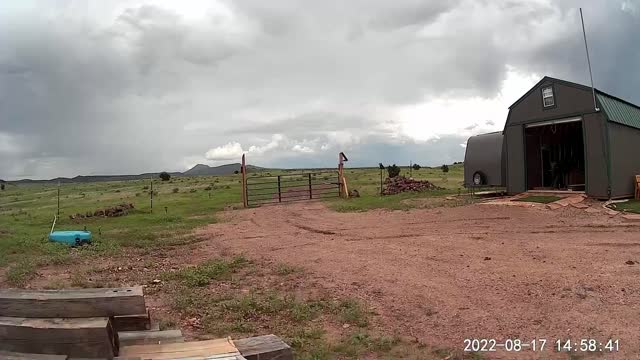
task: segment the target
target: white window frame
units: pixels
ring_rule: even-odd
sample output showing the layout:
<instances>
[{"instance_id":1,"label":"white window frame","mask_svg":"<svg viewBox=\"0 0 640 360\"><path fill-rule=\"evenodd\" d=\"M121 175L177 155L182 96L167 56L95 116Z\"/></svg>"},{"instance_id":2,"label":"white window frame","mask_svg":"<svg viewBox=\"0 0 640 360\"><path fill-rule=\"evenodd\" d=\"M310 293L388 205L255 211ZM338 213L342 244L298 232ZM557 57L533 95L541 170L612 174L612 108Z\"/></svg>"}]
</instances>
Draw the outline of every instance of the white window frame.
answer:
<instances>
[{"instance_id":1,"label":"white window frame","mask_svg":"<svg viewBox=\"0 0 640 360\"><path fill-rule=\"evenodd\" d=\"M543 108L547 108L555 106L555 97L554 90L552 86L542 87L542 96ZM551 100L551 104L547 104L545 100L550 98ZM551 91L550 92L550 96L549 94L545 94L545 90Z\"/></svg>"}]
</instances>

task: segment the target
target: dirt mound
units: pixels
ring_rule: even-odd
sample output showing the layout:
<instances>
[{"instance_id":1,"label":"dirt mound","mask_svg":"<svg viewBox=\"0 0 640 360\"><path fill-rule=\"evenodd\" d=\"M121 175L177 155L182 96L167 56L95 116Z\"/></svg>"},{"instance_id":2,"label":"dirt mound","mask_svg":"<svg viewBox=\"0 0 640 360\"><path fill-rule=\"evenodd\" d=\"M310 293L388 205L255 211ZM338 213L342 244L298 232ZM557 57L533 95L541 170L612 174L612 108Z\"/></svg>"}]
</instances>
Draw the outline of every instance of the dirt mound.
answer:
<instances>
[{"instance_id":1,"label":"dirt mound","mask_svg":"<svg viewBox=\"0 0 640 360\"><path fill-rule=\"evenodd\" d=\"M405 177L406 176L398 176L393 178L387 178L384 183L384 187L382 193L384 195L392 195L404 192L417 192L429 190L437 190L441 189L441 188L426 180L417 180Z\"/></svg>"},{"instance_id":2,"label":"dirt mound","mask_svg":"<svg viewBox=\"0 0 640 360\"><path fill-rule=\"evenodd\" d=\"M134 209L134 205L132 203L126 204L128 203L123 203L115 206L97 210L94 212L88 212L84 214L79 213L74 215L69 215L70 219L80 219L94 217L115 217L127 215L130 209Z\"/></svg>"}]
</instances>

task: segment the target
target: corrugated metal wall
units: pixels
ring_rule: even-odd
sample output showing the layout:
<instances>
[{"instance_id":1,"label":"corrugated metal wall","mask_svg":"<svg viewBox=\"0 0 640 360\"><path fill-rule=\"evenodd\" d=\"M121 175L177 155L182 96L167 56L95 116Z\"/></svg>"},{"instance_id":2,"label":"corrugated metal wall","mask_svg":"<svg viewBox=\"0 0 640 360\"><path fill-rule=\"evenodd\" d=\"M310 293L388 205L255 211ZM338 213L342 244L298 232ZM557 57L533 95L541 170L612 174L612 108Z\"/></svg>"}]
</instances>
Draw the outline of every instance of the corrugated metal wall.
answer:
<instances>
[{"instance_id":1,"label":"corrugated metal wall","mask_svg":"<svg viewBox=\"0 0 640 360\"><path fill-rule=\"evenodd\" d=\"M506 178L507 190L508 194L516 194L526 191L525 170L524 147L523 125L514 125L506 127L505 133L506 149L506 160L507 174Z\"/></svg>"},{"instance_id":2,"label":"corrugated metal wall","mask_svg":"<svg viewBox=\"0 0 640 360\"><path fill-rule=\"evenodd\" d=\"M605 122L603 114L587 114L583 116L583 124L585 155L585 168L586 194L592 197L605 199L608 198L608 186L607 165L605 129Z\"/></svg>"},{"instance_id":3,"label":"corrugated metal wall","mask_svg":"<svg viewBox=\"0 0 640 360\"><path fill-rule=\"evenodd\" d=\"M640 158L639 154L640 144L640 130L631 127L609 122L609 143L611 155L612 193L613 198L630 196L634 196L635 184L634 186L635 175L640 175Z\"/></svg>"}]
</instances>

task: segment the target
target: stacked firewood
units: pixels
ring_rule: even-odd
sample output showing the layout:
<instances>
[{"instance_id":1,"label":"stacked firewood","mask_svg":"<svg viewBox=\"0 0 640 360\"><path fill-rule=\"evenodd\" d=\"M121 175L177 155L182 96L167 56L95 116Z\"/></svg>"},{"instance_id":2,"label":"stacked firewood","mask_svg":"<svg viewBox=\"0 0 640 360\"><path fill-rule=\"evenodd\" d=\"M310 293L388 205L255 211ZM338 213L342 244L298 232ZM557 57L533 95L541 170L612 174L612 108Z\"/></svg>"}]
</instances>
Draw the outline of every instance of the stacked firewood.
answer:
<instances>
[{"instance_id":1,"label":"stacked firewood","mask_svg":"<svg viewBox=\"0 0 640 360\"><path fill-rule=\"evenodd\" d=\"M385 195L392 195L404 192L417 192L429 190L437 190L441 189L441 188L426 180L417 180L403 176L398 176L393 178L387 178L384 183L382 194Z\"/></svg>"},{"instance_id":2,"label":"stacked firewood","mask_svg":"<svg viewBox=\"0 0 640 360\"><path fill-rule=\"evenodd\" d=\"M69 215L70 219L80 219L94 217L115 217L127 215L129 210L134 209L134 205L130 203L123 203L118 205L102 209L97 210L93 212L88 212L84 214L78 213L79 214Z\"/></svg>"}]
</instances>

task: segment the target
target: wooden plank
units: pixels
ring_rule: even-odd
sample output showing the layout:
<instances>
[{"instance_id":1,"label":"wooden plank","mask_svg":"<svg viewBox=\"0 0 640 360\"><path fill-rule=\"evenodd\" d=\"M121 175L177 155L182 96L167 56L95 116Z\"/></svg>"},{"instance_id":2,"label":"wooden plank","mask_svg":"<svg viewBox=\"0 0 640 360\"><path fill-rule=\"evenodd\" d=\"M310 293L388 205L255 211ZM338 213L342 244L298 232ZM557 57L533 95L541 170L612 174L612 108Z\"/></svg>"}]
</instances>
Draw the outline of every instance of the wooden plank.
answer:
<instances>
[{"instance_id":1,"label":"wooden plank","mask_svg":"<svg viewBox=\"0 0 640 360\"><path fill-rule=\"evenodd\" d=\"M5 351L31 353L67 355L77 357L104 358L112 358L117 350L117 335L112 329L109 318L26 318L0 317L0 350Z\"/></svg>"},{"instance_id":2,"label":"wooden plank","mask_svg":"<svg viewBox=\"0 0 640 360\"><path fill-rule=\"evenodd\" d=\"M127 331L118 333L120 347L121 346L141 345L152 344L163 344L184 342L184 339L181 330L165 330L163 331Z\"/></svg>"},{"instance_id":3,"label":"wooden plank","mask_svg":"<svg viewBox=\"0 0 640 360\"><path fill-rule=\"evenodd\" d=\"M122 347L120 350L120 356L132 356L139 357L143 359L173 359L196 358L212 358L217 355L232 356L241 355L230 339L216 339L212 340L191 342L154 345L135 345Z\"/></svg>"},{"instance_id":4,"label":"wooden plank","mask_svg":"<svg viewBox=\"0 0 640 360\"><path fill-rule=\"evenodd\" d=\"M267 335L235 340L233 342L243 356L248 360L293 360L293 352L289 345L274 334Z\"/></svg>"},{"instance_id":5,"label":"wooden plank","mask_svg":"<svg viewBox=\"0 0 640 360\"><path fill-rule=\"evenodd\" d=\"M116 331L136 331L151 330L151 318L147 310L146 312L139 314L132 315L114 316L112 319L113 326Z\"/></svg>"},{"instance_id":6,"label":"wooden plank","mask_svg":"<svg viewBox=\"0 0 640 360\"><path fill-rule=\"evenodd\" d=\"M98 317L141 314L146 312L144 297L142 287L131 287L127 288L79 289L55 290L34 290L0 289L0 316L14 317L53 318L84 317Z\"/></svg>"},{"instance_id":7,"label":"wooden plank","mask_svg":"<svg viewBox=\"0 0 640 360\"><path fill-rule=\"evenodd\" d=\"M33 360L67 360L67 356L65 355L38 354L28 353L24 353L5 351L0 351L0 359L7 360L28 360L26 359Z\"/></svg>"}]
</instances>

